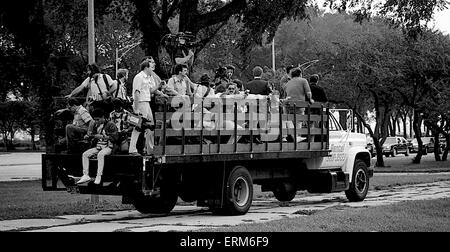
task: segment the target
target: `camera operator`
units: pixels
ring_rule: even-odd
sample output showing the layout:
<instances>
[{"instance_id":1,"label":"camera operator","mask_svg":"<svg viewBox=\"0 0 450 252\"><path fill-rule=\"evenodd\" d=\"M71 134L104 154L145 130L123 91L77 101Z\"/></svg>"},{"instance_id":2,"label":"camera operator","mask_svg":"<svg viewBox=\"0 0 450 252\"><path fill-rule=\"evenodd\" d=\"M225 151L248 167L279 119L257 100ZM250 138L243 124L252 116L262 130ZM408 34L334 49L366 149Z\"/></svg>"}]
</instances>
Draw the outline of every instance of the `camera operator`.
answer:
<instances>
[{"instance_id":1,"label":"camera operator","mask_svg":"<svg viewBox=\"0 0 450 252\"><path fill-rule=\"evenodd\" d=\"M175 63L179 65L188 65L189 69L192 67L194 58L194 51L188 47L186 43L186 39L183 35L179 35L181 36L178 36L178 44L177 49L175 55Z\"/></svg>"}]
</instances>

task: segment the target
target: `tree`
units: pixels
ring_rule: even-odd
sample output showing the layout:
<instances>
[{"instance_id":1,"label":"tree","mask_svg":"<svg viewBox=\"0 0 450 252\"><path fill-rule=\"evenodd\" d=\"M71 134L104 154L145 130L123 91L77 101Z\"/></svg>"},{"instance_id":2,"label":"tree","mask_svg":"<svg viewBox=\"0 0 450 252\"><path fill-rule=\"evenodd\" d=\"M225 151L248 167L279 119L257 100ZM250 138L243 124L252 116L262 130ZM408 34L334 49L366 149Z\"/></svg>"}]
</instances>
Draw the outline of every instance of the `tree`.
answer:
<instances>
[{"instance_id":1,"label":"tree","mask_svg":"<svg viewBox=\"0 0 450 252\"><path fill-rule=\"evenodd\" d=\"M16 132L21 128L22 122L24 118L22 112L28 108L26 103L21 101L8 101L10 102L0 103L0 131L2 135L6 149L7 151L13 148L13 140Z\"/></svg>"}]
</instances>

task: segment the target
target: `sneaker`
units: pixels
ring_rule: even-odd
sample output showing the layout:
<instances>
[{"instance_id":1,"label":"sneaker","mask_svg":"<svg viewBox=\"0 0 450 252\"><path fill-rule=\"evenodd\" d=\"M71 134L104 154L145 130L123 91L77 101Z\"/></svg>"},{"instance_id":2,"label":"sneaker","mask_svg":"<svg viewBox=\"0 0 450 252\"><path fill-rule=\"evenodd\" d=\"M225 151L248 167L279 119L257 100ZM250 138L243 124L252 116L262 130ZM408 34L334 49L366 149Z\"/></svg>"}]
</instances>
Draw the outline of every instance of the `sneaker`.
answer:
<instances>
[{"instance_id":1,"label":"sneaker","mask_svg":"<svg viewBox=\"0 0 450 252\"><path fill-rule=\"evenodd\" d=\"M81 184L89 182L92 180L89 176L85 175L83 175L79 181L78 180L77 184Z\"/></svg>"},{"instance_id":2,"label":"sneaker","mask_svg":"<svg viewBox=\"0 0 450 252\"><path fill-rule=\"evenodd\" d=\"M97 175L95 180L94 183L94 184L99 185L101 182L101 176L99 175Z\"/></svg>"},{"instance_id":3,"label":"sneaker","mask_svg":"<svg viewBox=\"0 0 450 252\"><path fill-rule=\"evenodd\" d=\"M141 154L137 152L132 152L134 153L129 153L130 156L143 156Z\"/></svg>"}]
</instances>

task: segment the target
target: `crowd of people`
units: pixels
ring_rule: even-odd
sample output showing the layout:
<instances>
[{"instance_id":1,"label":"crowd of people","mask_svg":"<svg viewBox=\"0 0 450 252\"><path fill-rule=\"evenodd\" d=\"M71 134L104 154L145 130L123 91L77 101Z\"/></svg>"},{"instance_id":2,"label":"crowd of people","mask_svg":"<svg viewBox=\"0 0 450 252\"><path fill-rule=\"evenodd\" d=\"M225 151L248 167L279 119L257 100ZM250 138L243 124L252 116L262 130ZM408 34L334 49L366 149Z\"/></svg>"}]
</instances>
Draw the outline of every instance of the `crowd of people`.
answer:
<instances>
[{"instance_id":1,"label":"crowd of people","mask_svg":"<svg viewBox=\"0 0 450 252\"><path fill-rule=\"evenodd\" d=\"M239 96L244 98L251 95L262 96L268 96L274 93L269 82L263 79L263 68L259 66L254 67L252 80L246 83L234 77L235 69L232 65L218 68L213 79L205 72L196 84L189 78L188 65L182 64L176 64L172 77L167 80L163 80L155 73L156 65L155 61L151 56L143 58L140 67L140 72L134 76L131 95L127 94L126 84L129 74L128 69L119 69L117 73L117 80L113 80L110 76L101 72L99 68L94 64L88 66L88 77L68 95L67 109L74 115L72 123L66 126L67 153L74 153L79 140L90 141L90 148L82 153L83 176L78 183L84 183L94 180L94 184L100 184L103 172L105 156L120 152L125 152L131 155L152 154L155 145L154 128L155 121L152 109L155 99L182 96L196 98L222 98ZM309 81L302 77L302 69L290 65L286 70L286 74L281 80L280 98L286 100L290 99L313 102L327 102L326 94L321 87L317 85L319 75L312 75ZM98 161L97 174L95 180L89 177L89 160L93 157L97 157ZM130 114L139 115L148 127L134 127L128 120ZM145 142L143 151L139 152L137 147L140 134L144 135ZM83 103L75 98L80 92L87 90L87 96ZM232 121L225 121L225 127L229 128L242 127L242 125L237 125ZM203 122L203 127L208 127L208 122Z\"/></svg>"}]
</instances>

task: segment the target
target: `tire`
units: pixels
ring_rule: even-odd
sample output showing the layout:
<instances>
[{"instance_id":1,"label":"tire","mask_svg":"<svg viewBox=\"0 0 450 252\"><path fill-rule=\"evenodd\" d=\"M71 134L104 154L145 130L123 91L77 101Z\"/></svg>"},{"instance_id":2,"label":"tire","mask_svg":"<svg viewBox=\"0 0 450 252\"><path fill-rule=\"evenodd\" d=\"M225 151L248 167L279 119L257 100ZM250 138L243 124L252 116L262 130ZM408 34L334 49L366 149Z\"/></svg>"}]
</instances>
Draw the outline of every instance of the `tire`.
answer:
<instances>
[{"instance_id":1,"label":"tire","mask_svg":"<svg viewBox=\"0 0 450 252\"><path fill-rule=\"evenodd\" d=\"M252 179L250 174L246 168L241 166L238 166L233 169L228 176L226 188L224 194L224 203L223 208L219 209L212 209L214 214L235 215L242 215L246 214L251 206L253 197L253 184Z\"/></svg>"},{"instance_id":2,"label":"tire","mask_svg":"<svg viewBox=\"0 0 450 252\"><path fill-rule=\"evenodd\" d=\"M289 182L281 182L275 186L274 191L273 189L274 197L279 201L284 202L288 202L292 201L295 197L297 191L295 185Z\"/></svg>"},{"instance_id":3,"label":"tire","mask_svg":"<svg viewBox=\"0 0 450 252\"><path fill-rule=\"evenodd\" d=\"M367 166L363 160L357 159L355 162L352 177L352 181L350 184L349 189L345 192L347 199L351 202L356 202L363 201L365 198L368 192L369 186L369 179L368 170Z\"/></svg>"},{"instance_id":4,"label":"tire","mask_svg":"<svg viewBox=\"0 0 450 252\"><path fill-rule=\"evenodd\" d=\"M182 188L179 192L179 196L182 201L189 203L195 202L197 199L198 194L194 191L190 190L186 188Z\"/></svg>"},{"instance_id":5,"label":"tire","mask_svg":"<svg viewBox=\"0 0 450 252\"><path fill-rule=\"evenodd\" d=\"M137 211L144 214L166 214L172 211L176 204L178 199L178 196L175 190L171 189L175 187L166 186L161 188L161 192L159 197L152 196L138 195L134 200L134 205Z\"/></svg>"}]
</instances>

